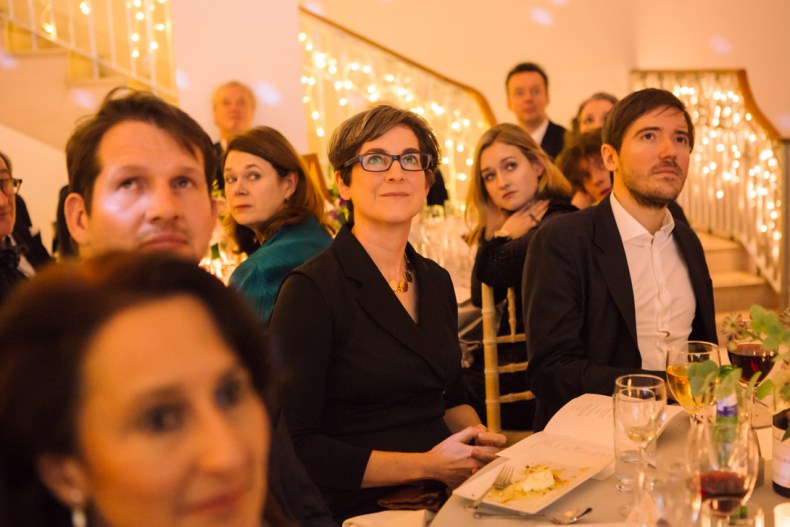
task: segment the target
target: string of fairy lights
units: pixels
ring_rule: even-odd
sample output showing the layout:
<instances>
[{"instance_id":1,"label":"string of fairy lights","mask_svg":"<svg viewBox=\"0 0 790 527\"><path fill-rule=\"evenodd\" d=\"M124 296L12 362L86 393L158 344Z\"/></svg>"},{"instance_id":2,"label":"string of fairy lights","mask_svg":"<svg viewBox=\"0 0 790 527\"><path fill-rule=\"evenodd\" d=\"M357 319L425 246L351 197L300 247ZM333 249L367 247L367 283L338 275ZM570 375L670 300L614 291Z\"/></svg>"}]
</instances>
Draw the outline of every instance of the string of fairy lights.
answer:
<instances>
[{"instance_id":1,"label":"string of fairy lights","mask_svg":"<svg viewBox=\"0 0 790 527\"><path fill-rule=\"evenodd\" d=\"M326 167L326 148L331 131L345 119L375 104L384 102L411 110L427 119L439 139L442 152L439 167L442 171L451 201L460 201L465 197L472 165L475 144L484 131L491 126L474 97L462 88L370 44L321 21L315 17L303 13L300 18L300 31L298 38L303 50L303 73L301 80L304 87L303 102L307 113L309 150L318 154Z\"/></svg>"},{"instance_id":2,"label":"string of fairy lights","mask_svg":"<svg viewBox=\"0 0 790 527\"><path fill-rule=\"evenodd\" d=\"M781 140L759 124L752 112L758 111L749 107L737 72L718 71L710 72L700 71L682 72L634 72L634 88L653 87L663 88L673 92L687 105L695 125L696 143L692 153L688 179L684 191L683 204L692 223L717 231L731 234L741 241L756 260L766 278L779 290L781 249L784 235L782 221L784 172Z\"/></svg>"},{"instance_id":3,"label":"string of fairy lights","mask_svg":"<svg viewBox=\"0 0 790 527\"><path fill-rule=\"evenodd\" d=\"M89 55L95 54L106 61L111 59L113 65L145 78L154 78L160 72L157 82L168 84L170 75L161 75L170 67L168 63L169 21L168 0L129 0L124 3L111 0L68 0L64 1L45 0L37 5L40 26L48 37L53 40L60 39L80 48ZM103 22L101 31L90 36L96 19Z\"/></svg>"}]
</instances>

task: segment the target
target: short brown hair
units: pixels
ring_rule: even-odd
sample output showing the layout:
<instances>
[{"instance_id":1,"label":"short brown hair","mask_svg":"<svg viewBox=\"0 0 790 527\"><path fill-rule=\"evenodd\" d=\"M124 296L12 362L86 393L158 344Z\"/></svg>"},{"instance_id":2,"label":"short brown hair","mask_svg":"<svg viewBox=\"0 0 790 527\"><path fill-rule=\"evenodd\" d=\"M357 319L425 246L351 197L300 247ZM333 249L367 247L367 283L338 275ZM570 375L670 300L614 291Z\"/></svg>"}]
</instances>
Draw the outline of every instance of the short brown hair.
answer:
<instances>
[{"instance_id":1,"label":"short brown hair","mask_svg":"<svg viewBox=\"0 0 790 527\"><path fill-rule=\"evenodd\" d=\"M353 165L349 164L358 155L363 144L376 139L397 126L405 126L412 130L418 141L420 152L431 155L432 159L425 171L426 180L431 185L434 180L434 171L437 165L440 152L438 142L430 126L425 119L413 112L396 108L389 105L378 105L352 116L337 127L333 133L328 146L328 157L335 170L340 173L341 180L348 186L351 182L351 173Z\"/></svg>"},{"instance_id":2,"label":"short brown hair","mask_svg":"<svg viewBox=\"0 0 790 527\"><path fill-rule=\"evenodd\" d=\"M602 131L602 142L612 146L619 155L625 133L632 123L645 114L659 108L673 108L682 112L688 127L689 139L689 150L693 149L695 136L693 123L684 103L669 91L655 88L648 88L631 93L621 100L612 108L606 118Z\"/></svg>"},{"instance_id":3,"label":"short brown hair","mask_svg":"<svg viewBox=\"0 0 790 527\"><path fill-rule=\"evenodd\" d=\"M509 80L515 75L520 73L531 72L537 73L542 77L547 94L548 92L549 84L548 77L543 68L538 64L531 62L523 62L525 63L520 63L515 66L508 72L505 83L506 93L509 89Z\"/></svg>"},{"instance_id":4,"label":"short brown hair","mask_svg":"<svg viewBox=\"0 0 790 527\"><path fill-rule=\"evenodd\" d=\"M601 150L602 142L600 129L596 129L582 134L577 137L574 142L566 146L558 157L556 161L557 166L570 183L575 191L584 191L584 182L590 175L589 171L582 167L582 161L589 158L602 158Z\"/></svg>"},{"instance_id":5,"label":"short brown hair","mask_svg":"<svg viewBox=\"0 0 790 527\"><path fill-rule=\"evenodd\" d=\"M98 149L105 134L114 126L124 121L136 121L154 125L168 134L187 152L197 159L196 150L202 153L206 180L209 191L216 172L217 157L213 149L212 141L198 123L182 110L150 93L119 87L109 92L95 115L91 116L79 124L68 141L66 148L67 165L70 191L80 195L83 199L87 211L90 212L95 180L100 172Z\"/></svg>"},{"instance_id":6,"label":"short brown hair","mask_svg":"<svg viewBox=\"0 0 790 527\"><path fill-rule=\"evenodd\" d=\"M544 167L544 172L539 181L534 199L559 199L567 201L570 196L571 188L568 182L546 153L522 127L511 123L502 123L491 128L485 132L478 142L475 151L473 169L466 200L467 206L465 215L467 223L471 229L469 237L470 244L478 241L488 222L487 214L490 197L483 182L480 161L483 152L493 144L498 142L516 147L523 153L530 162L539 164Z\"/></svg>"},{"instance_id":7,"label":"short brown hair","mask_svg":"<svg viewBox=\"0 0 790 527\"><path fill-rule=\"evenodd\" d=\"M312 215L324 226L328 225L322 196L309 176L303 160L291 144L279 131L267 126L258 126L236 136L229 143L224 158L232 151L244 152L265 160L270 163L279 177L284 178L291 173L295 173L297 180L295 190L281 209L270 218L256 231L237 223L232 215L228 215L227 224L228 229L241 251L251 254L260 246L260 240L268 239L285 225L300 223Z\"/></svg>"}]
</instances>

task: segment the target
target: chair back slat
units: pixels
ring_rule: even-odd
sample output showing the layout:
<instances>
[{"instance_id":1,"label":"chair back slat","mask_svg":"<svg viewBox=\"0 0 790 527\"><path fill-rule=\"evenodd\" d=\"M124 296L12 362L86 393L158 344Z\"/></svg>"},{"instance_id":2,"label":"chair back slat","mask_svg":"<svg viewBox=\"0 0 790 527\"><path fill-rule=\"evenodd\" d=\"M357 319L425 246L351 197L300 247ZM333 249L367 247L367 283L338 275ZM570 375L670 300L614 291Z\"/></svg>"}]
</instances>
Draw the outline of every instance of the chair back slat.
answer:
<instances>
[{"instance_id":1,"label":"chair back slat","mask_svg":"<svg viewBox=\"0 0 790 527\"><path fill-rule=\"evenodd\" d=\"M495 432L501 432L501 404L534 399L534 394L530 391L505 394L500 394L499 374L517 372L527 370L528 362L515 363L499 366L497 345L503 343L512 343L525 342L525 335L516 333L516 319L515 294L512 288L508 289L507 298L507 317L509 328L509 334L498 336L498 328L497 313L493 288L485 283L481 284L482 302L481 310L483 327L484 372L486 396L486 413L488 429Z\"/></svg>"}]
</instances>

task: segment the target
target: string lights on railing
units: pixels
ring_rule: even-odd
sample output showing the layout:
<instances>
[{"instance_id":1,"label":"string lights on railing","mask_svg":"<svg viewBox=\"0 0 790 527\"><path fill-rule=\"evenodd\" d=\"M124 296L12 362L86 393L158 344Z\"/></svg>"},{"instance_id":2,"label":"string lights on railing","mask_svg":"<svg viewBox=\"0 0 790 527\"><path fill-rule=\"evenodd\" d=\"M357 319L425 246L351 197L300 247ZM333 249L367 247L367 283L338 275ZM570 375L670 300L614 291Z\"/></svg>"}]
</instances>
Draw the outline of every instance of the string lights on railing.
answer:
<instances>
[{"instance_id":1,"label":"string lights on railing","mask_svg":"<svg viewBox=\"0 0 790 527\"><path fill-rule=\"evenodd\" d=\"M50 39L54 39L57 38L57 27L55 19L53 4L53 0L47 0L42 8L41 17L41 26Z\"/></svg>"},{"instance_id":2,"label":"string lights on railing","mask_svg":"<svg viewBox=\"0 0 790 527\"><path fill-rule=\"evenodd\" d=\"M46 39L63 49L69 50L74 57L80 57L72 73L79 76L97 78L107 75L120 75L139 85L145 86L161 96L175 102L177 95L175 73L171 53L172 45L169 5L168 0L31 0L17 4L26 4L27 8L17 8L7 14L18 29L28 31L31 36L29 45L33 50L38 49L38 37Z\"/></svg>"},{"instance_id":3,"label":"string lights on railing","mask_svg":"<svg viewBox=\"0 0 790 527\"><path fill-rule=\"evenodd\" d=\"M744 244L769 282L779 291L781 249L784 235L782 223L784 171L781 140L770 125L755 118L743 73L735 71L651 72L634 72L634 88L657 87L671 91L687 105L695 126L696 143L692 153L688 179L684 190L683 203L688 216L695 225L733 235Z\"/></svg>"},{"instance_id":4,"label":"string lights on railing","mask_svg":"<svg viewBox=\"0 0 790 527\"><path fill-rule=\"evenodd\" d=\"M303 73L301 80L305 94L303 98L307 116L309 149L326 161L326 148L330 132L345 119L377 103L387 103L410 110L426 118L433 128L443 148L440 166L451 200L461 200L465 197L475 143L484 131L492 124L471 94L463 88L406 61L362 39L349 34L311 15L302 13L298 38L303 48Z\"/></svg>"}]
</instances>

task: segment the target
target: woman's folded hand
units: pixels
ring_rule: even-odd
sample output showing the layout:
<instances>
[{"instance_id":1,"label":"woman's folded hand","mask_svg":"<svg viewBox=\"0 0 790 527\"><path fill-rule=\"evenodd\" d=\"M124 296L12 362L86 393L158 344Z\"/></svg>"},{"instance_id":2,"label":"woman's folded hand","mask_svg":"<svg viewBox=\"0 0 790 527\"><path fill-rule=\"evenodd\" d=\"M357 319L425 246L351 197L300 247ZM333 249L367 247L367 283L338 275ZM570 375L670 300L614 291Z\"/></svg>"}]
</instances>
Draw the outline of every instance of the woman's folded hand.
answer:
<instances>
[{"instance_id":1,"label":"woman's folded hand","mask_svg":"<svg viewBox=\"0 0 790 527\"><path fill-rule=\"evenodd\" d=\"M487 432L483 426L470 426L450 436L427 452L429 477L443 482L453 489L457 487L483 466L494 459L496 454L505 443L505 438L500 434Z\"/></svg>"}]
</instances>

